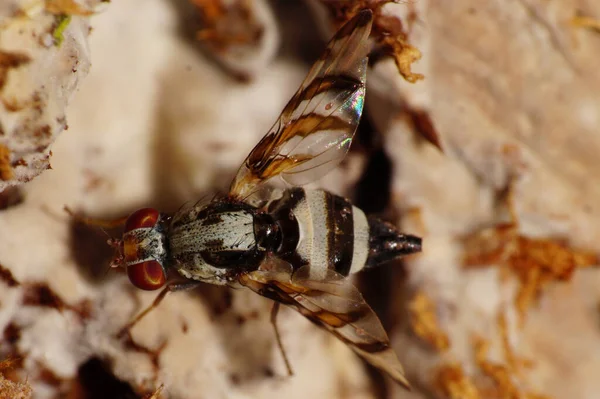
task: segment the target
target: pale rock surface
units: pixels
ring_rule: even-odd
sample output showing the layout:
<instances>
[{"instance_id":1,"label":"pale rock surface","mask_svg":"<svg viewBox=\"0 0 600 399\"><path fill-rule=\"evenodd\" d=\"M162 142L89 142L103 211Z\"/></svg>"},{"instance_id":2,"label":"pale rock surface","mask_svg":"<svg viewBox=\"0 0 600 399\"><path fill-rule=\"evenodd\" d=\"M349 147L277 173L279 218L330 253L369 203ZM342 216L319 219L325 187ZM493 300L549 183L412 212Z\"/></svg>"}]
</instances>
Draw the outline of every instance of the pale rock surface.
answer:
<instances>
[{"instance_id":1,"label":"pale rock surface","mask_svg":"<svg viewBox=\"0 0 600 399\"><path fill-rule=\"evenodd\" d=\"M489 342L488 361L509 367L498 317L505 318L507 344L518 360L531 361L531 365L507 373L516 389L509 397L528 398L537 393L545 398L597 398L600 387L600 340L598 314L600 270L593 268L575 271L571 281L549 283L530 307L521 326L514 302L518 284L515 278L493 267L465 270L462 265L464 250L460 240L464 235L506 220L506 212L498 207L502 191L510 188L519 231L524 236L563 240L572 246L600 255L600 186L596 184L599 171L600 125L600 36L596 30L572 26L572 19L578 14L599 18L600 3L587 1L461 1L447 2L430 0L414 3L414 8L393 6L399 12L415 11L417 17L410 41L424 53L415 70L426 75L426 81L411 86L398 77L391 63L378 65L371 76L381 102L366 100L367 109L379 113L378 126L385 130L387 151L394 162L394 195L397 207L404 210L403 230L423 233L424 253L407 261L408 291L425 293L431 300L440 328L450 339L450 348L440 353L399 328L395 335L398 351L407 368L409 379L436 397L446 397L432 384L440 367L457 363L478 387L490 382L476 361L473 339L477 335ZM413 127L406 120L407 108L427 110L440 136L444 154L414 136ZM494 398L509 394L496 386L469 398ZM405 293L398 296L397 317L405 318Z\"/></svg>"}]
</instances>

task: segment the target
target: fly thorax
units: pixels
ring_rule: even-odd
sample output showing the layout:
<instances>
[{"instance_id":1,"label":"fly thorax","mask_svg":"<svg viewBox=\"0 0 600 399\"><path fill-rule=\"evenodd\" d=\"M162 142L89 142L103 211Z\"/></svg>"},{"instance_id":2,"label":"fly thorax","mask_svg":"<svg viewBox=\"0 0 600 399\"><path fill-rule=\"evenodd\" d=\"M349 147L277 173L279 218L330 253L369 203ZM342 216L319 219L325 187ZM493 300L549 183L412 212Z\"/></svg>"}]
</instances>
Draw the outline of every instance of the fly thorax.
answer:
<instances>
[{"instance_id":1,"label":"fly thorax","mask_svg":"<svg viewBox=\"0 0 600 399\"><path fill-rule=\"evenodd\" d=\"M169 237L171 256L174 260L180 273L186 277L214 284L228 284L227 279L239 272L257 267L263 253L258 248L255 236L254 223L255 212L251 209L236 209L234 210L221 210L205 214L201 212L196 220L191 220L172 226Z\"/></svg>"},{"instance_id":2,"label":"fly thorax","mask_svg":"<svg viewBox=\"0 0 600 399\"><path fill-rule=\"evenodd\" d=\"M200 251L217 252L225 250L232 250L245 251L253 249L256 245L253 227L253 213L242 211L223 212L203 219L199 219L174 228L172 232L171 245L175 253L193 252Z\"/></svg>"}]
</instances>

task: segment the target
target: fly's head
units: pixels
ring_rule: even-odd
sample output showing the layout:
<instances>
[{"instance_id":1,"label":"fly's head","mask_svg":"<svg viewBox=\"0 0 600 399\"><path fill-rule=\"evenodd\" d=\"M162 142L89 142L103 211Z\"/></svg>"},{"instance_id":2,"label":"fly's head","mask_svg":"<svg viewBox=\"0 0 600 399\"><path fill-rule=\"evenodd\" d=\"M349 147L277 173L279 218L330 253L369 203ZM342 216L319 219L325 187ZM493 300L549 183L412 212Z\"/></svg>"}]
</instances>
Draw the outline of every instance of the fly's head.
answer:
<instances>
[{"instance_id":1,"label":"fly's head","mask_svg":"<svg viewBox=\"0 0 600 399\"><path fill-rule=\"evenodd\" d=\"M131 282L135 287L145 290L155 290L164 286L167 279L166 269L167 255L167 239L165 233L165 216L153 208L142 208L131 214L126 221L122 239L118 240L110 239L107 243L116 249L116 253L111 263L112 267L124 266Z\"/></svg>"}]
</instances>

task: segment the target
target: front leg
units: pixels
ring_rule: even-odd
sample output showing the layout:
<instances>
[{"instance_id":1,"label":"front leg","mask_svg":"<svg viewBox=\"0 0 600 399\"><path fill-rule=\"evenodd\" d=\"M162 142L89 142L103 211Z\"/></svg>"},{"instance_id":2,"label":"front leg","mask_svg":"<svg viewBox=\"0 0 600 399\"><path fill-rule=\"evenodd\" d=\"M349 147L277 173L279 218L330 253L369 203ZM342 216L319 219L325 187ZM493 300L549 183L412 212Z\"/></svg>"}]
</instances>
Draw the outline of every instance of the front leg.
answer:
<instances>
[{"instance_id":1,"label":"front leg","mask_svg":"<svg viewBox=\"0 0 600 399\"><path fill-rule=\"evenodd\" d=\"M191 282L177 283L171 283L166 286L155 299L150 306L149 306L144 310L130 322L125 326L121 329L117 335L118 338L121 338L127 334L129 334L131 329L144 317L153 309L159 306L159 305L169 292L188 290L195 288L202 283L195 281L189 281Z\"/></svg>"}]
</instances>

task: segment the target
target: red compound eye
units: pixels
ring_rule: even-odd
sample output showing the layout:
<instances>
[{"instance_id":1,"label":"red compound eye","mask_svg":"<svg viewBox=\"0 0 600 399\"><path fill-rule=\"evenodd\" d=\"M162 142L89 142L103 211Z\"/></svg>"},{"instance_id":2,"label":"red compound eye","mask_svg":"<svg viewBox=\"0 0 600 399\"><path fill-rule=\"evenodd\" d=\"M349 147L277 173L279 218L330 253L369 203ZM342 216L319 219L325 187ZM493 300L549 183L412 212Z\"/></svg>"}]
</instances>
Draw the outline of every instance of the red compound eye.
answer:
<instances>
[{"instance_id":1,"label":"red compound eye","mask_svg":"<svg viewBox=\"0 0 600 399\"><path fill-rule=\"evenodd\" d=\"M136 211L129 216L125 224L125 232L140 228L150 228L155 226L158 221L160 214L158 211L152 208L144 208Z\"/></svg>"},{"instance_id":2,"label":"red compound eye","mask_svg":"<svg viewBox=\"0 0 600 399\"><path fill-rule=\"evenodd\" d=\"M128 276L132 284L137 288L150 291L158 289L165 285L166 281L166 276L163 268L159 262L155 260L148 260L128 266L127 271Z\"/></svg>"}]
</instances>

